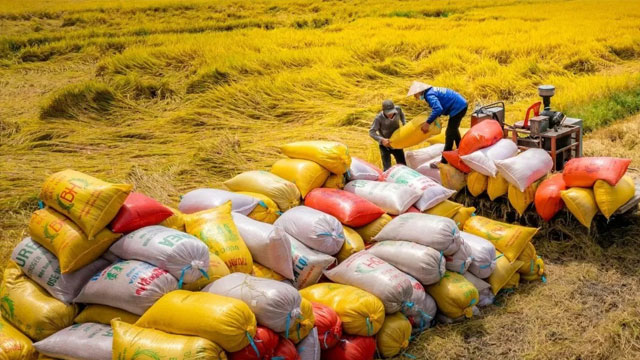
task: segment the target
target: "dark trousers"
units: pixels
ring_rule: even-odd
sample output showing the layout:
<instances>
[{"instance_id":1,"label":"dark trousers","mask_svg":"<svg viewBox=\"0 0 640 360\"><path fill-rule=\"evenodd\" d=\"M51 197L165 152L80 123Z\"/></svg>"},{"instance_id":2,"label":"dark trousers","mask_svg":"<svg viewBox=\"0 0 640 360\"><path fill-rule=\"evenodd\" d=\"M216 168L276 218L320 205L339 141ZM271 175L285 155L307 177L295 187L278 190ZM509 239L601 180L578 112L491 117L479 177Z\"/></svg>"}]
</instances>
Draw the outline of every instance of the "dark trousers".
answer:
<instances>
[{"instance_id":1,"label":"dark trousers","mask_svg":"<svg viewBox=\"0 0 640 360\"><path fill-rule=\"evenodd\" d=\"M459 130L459 126L467 111L467 107L466 107L455 115L450 116L447 126L445 134L445 144L444 151L448 151L453 150L453 146L455 142L456 148L459 148L461 137ZM446 164L447 162L443 156L441 162Z\"/></svg>"},{"instance_id":2,"label":"dark trousers","mask_svg":"<svg viewBox=\"0 0 640 360\"><path fill-rule=\"evenodd\" d=\"M384 172L391 167L391 155L393 155L395 159L397 164L406 164L405 159L404 153L402 149L396 149L388 148L382 145L379 146L380 150L381 156Z\"/></svg>"}]
</instances>

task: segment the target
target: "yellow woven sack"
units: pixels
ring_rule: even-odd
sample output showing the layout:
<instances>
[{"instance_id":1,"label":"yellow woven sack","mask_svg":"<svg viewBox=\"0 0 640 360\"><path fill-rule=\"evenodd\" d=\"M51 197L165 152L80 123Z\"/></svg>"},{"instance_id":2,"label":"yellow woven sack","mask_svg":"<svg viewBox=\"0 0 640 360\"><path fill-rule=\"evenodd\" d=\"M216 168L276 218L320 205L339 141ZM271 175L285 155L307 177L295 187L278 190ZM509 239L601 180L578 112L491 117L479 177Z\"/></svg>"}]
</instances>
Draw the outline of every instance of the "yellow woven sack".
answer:
<instances>
[{"instance_id":1,"label":"yellow woven sack","mask_svg":"<svg viewBox=\"0 0 640 360\"><path fill-rule=\"evenodd\" d=\"M247 171L237 175L233 178L224 182L224 185L230 190L236 192L246 191L262 194L273 200L281 211L285 211L300 204L300 193L296 185L291 182L269 172L265 171L253 170L255 171Z\"/></svg>"},{"instance_id":2,"label":"yellow woven sack","mask_svg":"<svg viewBox=\"0 0 640 360\"><path fill-rule=\"evenodd\" d=\"M522 274L527 274L531 271L529 271L535 262L537 255L534 245L530 242L526 246L517 259L518 260L523 262L523 265L517 271Z\"/></svg>"},{"instance_id":3,"label":"yellow woven sack","mask_svg":"<svg viewBox=\"0 0 640 360\"><path fill-rule=\"evenodd\" d=\"M433 297L437 304L439 310L448 317L455 319L464 316L470 319L473 315L472 307L478 303L479 299L478 289L463 276L455 272L447 270L439 282L435 284L431 285L426 288L427 292Z\"/></svg>"},{"instance_id":4,"label":"yellow woven sack","mask_svg":"<svg viewBox=\"0 0 640 360\"><path fill-rule=\"evenodd\" d=\"M38 355L30 339L15 328L11 324L0 317L0 359L5 360L35 360Z\"/></svg>"},{"instance_id":5,"label":"yellow woven sack","mask_svg":"<svg viewBox=\"0 0 640 360\"><path fill-rule=\"evenodd\" d=\"M513 275L517 273L518 269L522 266L523 262L518 260L511 262L509 260L506 256L501 253L496 252L496 266L493 272L487 281L491 286L493 294L496 295L508 282Z\"/></svg>"},{"instance_id":6,"label":"yellow woven sack","mask_svg":"<svg viewBox=\"0 0 640 360\"><path fill-rule=\"evenodd\" d=\"M521 275L517 272L511 276L503 287L503 289L514 289L518 287L520 282Z\"/></svg>"},{"instance_id":7,"label":"yellow woven sack","mask_svg":"<svg viewBox=\"0 0 640 360\"><path fill-rule=\"evenodd\" d=\"M345 240L341 249L335 256L339 262L346 260L349 256L362 250L364 250L365 246L364 242L360 234L353 229L343 225Z\"/></svg>"},{"instance_id":8,"label":"yellow woven sack","mask_svg":"<svg viewBox=\"0 0 640 360\"><path fill-rule=\"evenodd\" d=\"M463 206L459 203L448 200L444 200L444 201L433 207L425 211L426 214L441 216L449 218L453 218Z\"/></svg>"},{"instance_id":9,"label":"yellow woven sack","mask_svg":"<svg viewBox=\"0 0 640 360\"><path fill-rule=\"evenodd\" d=\"M171 207L167 207L174 213L170 217L166 219L162 222L159 225L178 230L179 231L185 232L185 228L184 215L178 210Z\"/></svg>"},{"instance_id":10,"label":"yellow woven sack","mask_svg":"<svg viewBox=\"0 0 640 360\"><path fill-rule=\"evenodd\" d=\"M251 192L238 192L238 193L249 196L253 197L259 200L258 204L247 216L257 221L273 224L277 219L280 216L281 212L277 204L273 200L266 196L262 194Z\"/></svg>"},{"instance_id":11,"label":"yellow woven sack","mask_svg":"<svg viewBox=\"0 0 640 360\"><path fill-rule=\"evenodd\" d=\"M439 134L431 137L427 139L427 141L430 145L439 144L444 144L446 139L446 135L445 132L440 132ZM470 128L459 128L459 131L462 138ZM454 143L454 145L454 151L456 148Z\"/></svg>"},{"instance_id":12,"label":"yellow woven sack","mask_svg":"<svg viewBox=\"0 0 640 360\"><path fill-rule=\"evenodd\" d=\"M207 270L208 279L203 276L194 282L190 283L183 284L182 289L193 291L199 291L203 288L210 283L223 277L231 273L225 262L213 252L210 252L209 255L210 260L209 262L209 266Z\"/></svg>"},{"instance_id":13,"label":"yellow woven sack","mask_svg":"<svg viewBox=\"0 0 640 360\"><path fill-rule=\"evenodd\" d=\"M400 312L391 315L387 315L383 324L376 336L377 350L383 358L393 357L397 355L408 347L412 329L411 322Z\"/></svg>"},{"instance_id":14,"label":"yellow woven sack","mask_svg":"<svg viewBox=\"0 0 640 360\"><path fill-rule=\"evenodd\" d=\"M0 288L0 309L3 318L7 320L18 329L30 338L39 341L72 324L77 312L77 305L68 305L52 297L41 287L25 276L15 262L9 261L3 275L3 282Z\"/></svg>"},{"instance_id":15,"label":"yellow woven sack","mask_svg":"<svg viewBox=\"0 0 640 360\"><path fill-rule=\"evenodd\" d=\"M489 177L487 185L487 193L489 197L492 201L508 193L509 184L500 173L495 177Z\"/></svg>"},{"instance_id":16,"label":"yellow woven sack","mask_svg":"<svg viewBox=\"0 0 640 360\"><path fill-rule=\"evenodd\" d=\"M383 303L375 296L365 291L352 286L332 283L319 283L300 290L300 294L309 301L323 304L333 309L337 313L343 324L344 332L351 335L368 336L372 336L378 333L385 319L385 311Z\"/></svg>"},{"instance_id":17,"label":"yellow woven sack","mask_svg":"<svg viewBox=\"0 0 640 360\"><path fill-rule=\"evenodd\" d=\"M345 186L345 179L344 175L341 175L331 174L326 180L322 187L326 188L343 189Z\"/></svg>"},{"instance_id":18,"label":"yellow woven sack","mask_svg":"<svg viewBox=\"0 0 640 360\"><path fill-rule=\"evenodd\" d=\"M132 184L112 184L79 172L68 169L49 176L43 185L40 196L43 202L68 217L83 230L89 239L93 239L96 234L106 227L116 215L132 189Z\"/></svg>"},{"instance_id":19,"label":"yellow woven sack","mask_svg":"<svg viewBox=\"0 0 640 360\"><path fill-rule=\"evenodd\" d=\"M310 301L302 298L301 305L301 310L302 314L298 317L293 322L289 330L289 338L294 344L298 344L302 340L309 334L315 325L315 318L312 305ZM279 334L283 337L286 337L284 332Z\"/></svg>"},{"instance_id":20,"label":"yellow woven sack","mask_svg":"<svg viewBox=\"0 0 640 360\"><path fill-rule=\"evenodd\" d=\"M574 187L567 190L561 191L561 197L566 206L569 210L578 220L582 224L589 229L593 218L598 211L598 209L594 195L594 193L592 189Z\"/></svg>"},{"instance_id":21,"label":"yellow woven sack","mask_svg":"<svg viewBox=\"0 0 640 360\"><path fill-rule=\"evenodd\" d=\"M599 209L604 215L608 219L623 205L633 198L635 194L635 185L633 180L629 175L624 175L615 186L609 185L606 181L600 180L596 181L593 188L595 199Z\"/></svg>"},{"instance_id":22,"label":"yellow woven sack","mask_svg":"<svg viewBox=\"0 0 640 360\"><path fill-rule=\"evenodd\" d=\"M131 324L135 323L139 318L140 316L136 315L124 310L104 305L94 304L90 304L75 317L74 322L77 323L85 323L89 322L94 323L99 323L109 325L113 319L118 319L121 321Z\"/></svg>"},{"instance_id":23,"label":"yellow woven sack","mask_svg":"<svg viewBox=\"0 0 640 360\"><path fill-rule=\"evenodd\" d=\"M237 299L205 292L193 292L185 290L175 290L163 296L142 315L135 325L146 328L152 328L176 334L199 336L212 341L222 347L226 351L232 352L239 351L250 343L249 339L255 336L256 330L256 318L246 303Z\"/></svg>"},{"instance_id":24,"label":"yellow woven sack","mask_svg":"<svg viewBox=\"0 0 640 360\"><path fill-rule=\"evenodd\" d=\"M389 223L393 219L387 214L383 214L382 216L370 223L364 226L360 227L354 229L361 237L365 243L370 243L375 236L380 232L385 225Z\"/></svg>"},{"instance_id":25,"label":"yellow woven sack","mask_svg":"<svg viewBox=\"0 0 640 360\"><path fill-rule=\"evenodd\" d=\"M46 208L38 210L33 213L29 223L29 231L33 240L37 242L51 252L56 255L59 261L62 273L70 273L92 262L99 257L119 238L121 234L114 233L105 228L96 235L93 240L89 240L79 227L63 215L50 208Z\"/></svg>"},{"instance_id":26,"label":"yellow woven sack","mask_svg":"<svg viewBox=\"0 0 640 360\"><path fill-rule=\"evenodd\" d=\"M351 158L349 154L348 147L344 144L332 141L301 141L287 144L281 147L282 153L290 158L309 160L314 162L320 165L334 174L340 175L346 173L351 164Z\"/></svg>"},{"instance_id":27,"label":"yellow woven sack","mask_svg":"<svg viewBox=\"0 0 640 360\"><path fill-rule=\"evenodd\" d=\"M314 189L322 186L329 176L329 171L313 161L301 159L281 159L275 162L271 169L272 173L295 184L303 199L307 193Z\"/></svg>"},{"instance_id":28,"label":"yellow woven sack","mask_svg":"<svg viewBox=\"0 0 640 360\"><path fill-rule=\"evenodd\" d=\"M231 201L227 201L226 203L218 207L198 212L191 214L185 215L185 226L188 233L200 238L209 248L213 253L225 262L230 272L241 272L250 274L253 268L253 261L250 251L241 237L233 221L231 214Z\"/></svg>"},{"instance_id":29,"label":"yellow woven sack","mask_svg":"<svg viewBox=\"0 0 640 360\"><path fill-rule=\"evenodd\" d=\"M270 269L254 261L253 266L253 270L252 275L257 277L269 279L279 281L281 281L285 279L285 277Z\"/></svg>"},{"instance_id":30,"label":"yellow woven sack","mask_svg":"<svg viewBox=\"0 0 640 360\"><path fill-rule=\"evenodd\" d=\"M462 190L466 185L465 175L463 172L448 164L439 163L437 164L440 173L441 183L446 188L458 191Z\"/></svg>"},{"instance_id":31,"label":"yellow woven sack","mask_svg":"<svg viewBox=\"0 0 640 360\"><path fill-rule=\"evenodd\" d=\"M475 171L471 171L467 176L467 188L470 194L475 197L479 196L487 190L488 177L482 174Z\"/></svg>"},{"instance_id":32,"label":"yellow woven sack","mask_svg":"<svg viewBox=\"0 0 640 360\"><path fill-rule=\"evenodd\" d=\"M429 130L426 134L422 132L421 127L426 121L426 115L420 115L395 130L389 139L391 147L395 149L402 149L416 145L417 145L434 136L440 134L441 130L441 124L438 119L429 126Z\"/></svg>"},{"instance_id":33,"label":"yellow woven sack","mask_svg":"<svg viewBox=\"0 0 640 360\"><path fill-rule=\"evenodd\" d=\"M166 333L162 331L151 329L147 329L116 320L111 323L113 331L113 359L122 360L154 360L158 359L179 360L203 360L207 359L216 360L226 360L227 357L223 349L214 343L202 337L177 335Z\"/></svg>"},{"instance_id":34,"label":"yellow woven sack","mask_svg":"<svg viewBox=\"0 0 640 360\"><path fill-rule=\"evenodd\" d=\"M527 227L495 221L481 216L472 216L465 224L463 229L465 231L484 238L492 242L498 251L502 252L509 261L515 261L526 247L538 230L537 228Z\"/></svg>"},{"instance_id":35,"label":"yellow woven sack","mask_svg":"<svg viewBox=\"0 0 640 360\"><path fill-rule=\"evenodd\" d=\"M508 198L511 205L512 205L519 215L523 215L526 210L529 206L534 200L536 191L541 181L536 181L527 187L525 191L521 191L515 186L509 183L508 190Z\"/></svg>"},{"instance_id":36,"label":"yellow woven sack","mask_svg":"<svg viewBox=\"0 0 640 360\"><path fill-rule=\"evenodd\" d=\"M533 265L527 274L521 274L521 279L525 281L531 281L542 280L542 282L546 282L546 279L544 266L544 262L540 256L537 256Z\"/></svg>"},{"instance_id":37,"label":"yellow woven sack","mask_svg":"<svg viewBox=\"0 0 640 360\"><path fill-rule=\"evenodd\" d=\"M465 224L471 217L475 216L476 207L461 207L457 212L452 218L457 225L458 225L459 229L463 229L463 228Z\"/></svg>"}]
</instances>

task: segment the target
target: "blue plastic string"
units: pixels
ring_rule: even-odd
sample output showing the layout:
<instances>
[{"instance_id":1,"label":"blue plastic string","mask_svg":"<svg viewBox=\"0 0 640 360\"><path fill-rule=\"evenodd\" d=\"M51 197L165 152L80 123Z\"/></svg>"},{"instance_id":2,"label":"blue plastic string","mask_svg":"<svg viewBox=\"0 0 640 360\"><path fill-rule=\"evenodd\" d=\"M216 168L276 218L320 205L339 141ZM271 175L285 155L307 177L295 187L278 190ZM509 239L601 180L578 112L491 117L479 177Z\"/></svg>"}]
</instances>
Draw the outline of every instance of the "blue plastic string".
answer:
<instances>
[{"instance_id":1,"label":"blue plastic string","mask_svg":"<svg viewBox=\"0 0 640 360\"><path fill-rule=\"evenodd\" d=\"M291 318L291 314L290 311L287 315L286 322L285 327L286 325L285 338L288 339L289 339L289 331Z\"/></svg>"},{"instance_id":2,"label":"blue plastic string","mask_svg":"<svg viewBox=\"0 0 640 360\"><path fill-rule=\"evenodd\" d=\"M199 269L199 270L204 277L208 280L210 279L208 273L203 269Z\"/></svg>"},{"instance_id":3,"label":"blue plastic string","mask_svg":"<svg viewBox=\"0 0 640 360\"><path fill-rule=\"evenodd\" d=\"M438 267L439 276L442 277L441 267L441 263L444 255L443 256L443 251L440 251L440 256L439 260Z\"/></svg>"},{"instance_id":4,"label":"blue plastic string","mask_svg":"<svg viewBox=\"0 0 640 360\"><path fill-rule=\"evenodd\" d=\"M255 343L253 338L247 330L246 334L249 340L251 346L255 352L259 360L261 357L260 353Z\"/></svg>"},{"instance_id":5,"label":"blue plastic string","mask_svg":"<svg viewBox=\"0 0 640 360\"><path fill-rule=\"evenodd\" d=\"M265 208L269 208L268 207L264 201L260 200L258 204L259 205Z\"/></svg>"},{"instance_id":6,"label":"blue plastic string","mask_svg":"<svg viewBox=\"0 0 640 360\"><path fill-rule=\"evenodd\" d=\"M281 211L276 211L277 216L278 215L282 215L284 213Z\"/></svg>"},{"instance_id":7,"label":"blue plastic string","mask_svg":"<svg viewBox=\"0 0 640 360\"><path fill-rule=\"evenodd\" d=\"M299 322L297 325L297 336L298 340L301 340L302 338L300 332L301 326Z\"/></svg>"},{"instance_id":8,"label":"blue plastic string","mask_svg":"<svg viewBox=\"0 0 640 360\"><path fill-rule=\"evenodd\" d=\"M542 283L546 283L547 281L546 276L543 275L541 278Z\"/></svg>"},{"instance_id":9,"label":"blue plastic string","mask_svg":"<svg viewBox=\"0 0 640 360\"><path fill-rule=\"evenodd\" d=\"M370 318L368 317L367 316L366 321L368 336L372 336L373 334L373 327L370 321Z\"/></svg>"},{"instance_id":10,"label":"blue plastic string","mask_svg":"<svg viewBox=\"0 0 640 360\"><path fill-rule=\"evenodd\" d=\"M416 356L415 356L411 354L409 354L405 352L403 352L402 355L407 357L411 359L416 359Z\"/></svg>"},{"instance_id":11,"label":"blue plastic string","mask_svg":"<svg viewBox=\"0 0 640 360\"><path fill-rule=\"evenodd\" d=\"M39 209L43 209L44 208L44 204L42 200L38 200L38 207Z\"/></svg>"},{"instance_id":12,"label":"blue plastic string","mask_svg":"<svg viewBox=\"0 0 640 360\"><path fill-rule=\"evenodd\" d=\"M186 271L192 268L191 264L182 268L181 273L181 275L179 279L178 285L178 289L182 289L183 282L185 274Z\"/></svg>"}]
</instances>

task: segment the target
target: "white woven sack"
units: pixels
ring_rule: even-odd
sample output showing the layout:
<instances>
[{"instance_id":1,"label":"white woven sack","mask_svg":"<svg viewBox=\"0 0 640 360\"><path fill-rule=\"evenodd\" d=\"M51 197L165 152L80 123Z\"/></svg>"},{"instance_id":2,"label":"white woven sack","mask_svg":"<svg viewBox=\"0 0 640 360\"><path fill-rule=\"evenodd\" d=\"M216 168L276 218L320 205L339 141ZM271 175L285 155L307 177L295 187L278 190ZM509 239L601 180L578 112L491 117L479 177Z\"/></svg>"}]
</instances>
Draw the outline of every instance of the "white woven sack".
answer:
<instances>
[{"instance_id":1,"label":"white woven sack","mask_svg":"<svg viewBox=\"0 0 640 360\"><path fill-rule=\"evenodd\" d=\"M248 248L254 260L264 266L278 273L288 279L293 280L294 278L292 264L292 254L290 242L284 230L273 225L255 220L241 214L236 213L232 213L233 220L241 236Z\"/></svg>"},{"instance_id":2,"label":"white woven sack","mask_svg":"<svg viewBox=\"0 0 640 360\"><path fill-rule=\"evenodd\" d=\"M206 188L202 188L191 191L182 197L178 208L182 213L189 214L217 207L223 205L228 201L232 201L232 211L247 215L257 206L260 200L253 197L224 190Z\"/></svg>"},{"instance_id":3,"label":"white woven sack","mask_svg":"<svg viewBox=\"0 0 640 360\"><path fill-rule=\"evenodd\" d=\"M421 332L425 329L429 328L435 318L437 311L437 305L435 301L426 291L421 283L412 276L408 276L411 281L413 292L410 302L403 306L402 311L411 321L415 332Z\"/></svg>"},{"instance_id":4,"label":"white woven sack","mask_svg":"<svg viewBox=\"0 0 640 360\"><path fill-rule=\"evenodd\" d=\"M88 323L76 324L61 330L46 338L33 344L39 354L58 359L67 359L108 360L112 360L112 351L113 333L110 325L94 323Z\"/></svg>"},{"instance_id":5,"label":"white woven sack","mask_svg":"<svg viewBox=\"0 0 640 360\"><path fill-rule=\"evenodd\" d=\"M101 304L125 310L140 316L161 297L167 293L177 289L177 280L167 271L147 263L136 260L125 260L115 263L93 276L74 300L75 303Z\"/></svg>"},{"instance_id":6,"label":"white woven sack","mask_svg":"<svg viewBox=\"0 0 640 360\"><path fill-rule=\"evenodd\" d=\"M256 277L242 273L232 273L217 280L205 287L202 291L238 299L246 303L255 315L258 323L276 332L285 332L302 313L300 308L301 304L301 297L297 289L279 281Z\"/></svg>"},{"instance_id":7,"label":"white woven sack","mask_svg":"<svg viewBox=\"0 0 640 360\"><path fill-rule=\"evenodd\" d=\"M333 257L309 248L305 245L289 235L286 236L290 242L292 255L294 280L293 284L296 288L301 289L317 283L323 273L323 271L333 264L334 264L338 261Z\"/></svg>"},{"instance_id":8,"label":"white woven sack","mask_svg":"<svg viewBox=\"0 0 640 360\"><path fill-rule=\"evenodd\" d=\"M432 168L431 164L435 163L436 164L440 163L441 159L440 158L436 158L419 166L415 170L421 174L440 184L441 184L441 180L440 171L438 167Z\"/></svg>"},{"instance_id":9,"label":"white woven sack","mask_svg":"<svg viewBox=\"0 0 640 360\"><path fill-rule=\"evenodd\" d=\"M494 161L499 172L507 182L517 187L520 191L524 191L527 187L550 172L553 167L553 161L551 157L545 150L536 148L531 148L514 157L508 159Z\"/></svg>"},{"instance_id":10,"label":"white woven sack","mask_svg":"<svg viewBox=\"0 0 640 360\"><path fill-rule=\"evenodd\" d=\"M364 180L355 180L346 184L344 190L350 192L368 200L382 209L389 214L396 215L402 214L421 198L421 193L405 185L387 182L383 182Z\"/></svg>"},{"instance_id":11,"label":"white woven sack","mask_svg":"<svg viewBox=\"0 0 640 360\"><path fill-rule=\"evenodd\" d=\"M315 326L308 335L301 341L297 344L296 348L300 356L300 360L321 360L321 347L318 336L318 331Z\"/></svg>"},{"instance_id":12,"label":"white woven sack","mask_svg":"<svg viewBox=\"0 0 640 360\"><path fill-rule=\"evenodd\" d=\"M305 206L297 206L285 212L275 221L274 226L281 228L288 234L292 236L309 247L313 249L329 255L333 255L339 252L345 240L342 224L333 216L312 208Z\"/></svg>"},{"instance_id":13,"label":"white woven sack","mask_svg":"<svg viewBox=\"0 0 640 360\"><path fill-rule=\"evenodd\" d=\"M462 238L459 249L455 253L451 255L446 257L446 269L452 271L463 274L467 271L473 260L471 248L465 243L464 238Z\"/></svg>"},{"instance_id":14,"label":"white woven sack","mask_svg":"<svg viewBox=\"0 0 640 360\"><path fill-rule=\"evenodd\" d=\"M497 174L498 170L495 164L495 160L502 160L510 158L516 155L518 151L517 145L511 139L501 139L500 141L486 148L484 148L467 155L461 156L462 161L473 170L486 176L495 177Z\"/></svg>"},{"instance_id":15,"label":"white woven sack","mask_svg":"<svg viewBox=\"0 0 640 360\"><path fill-rule=\"evenodd\" d=\"M424 164L429 163L434 160L439 161L441 157L444 150L444 144L435 144L430 146L419 149L407 151L405 153L405 157L407 166L413 169L416 169Z\"/></svg>"},{"instance_id":16,"label":"white woven sack","mask_svg":"<svg viewBox=\"0 0 640 360\"><path fill-rule=\"evenodd\" d=\"M400 270L418 279L422 284L427 285L435 284L441 279L445 272L445 259L443 253L432 248L412 242L404 241L382 241L375 244L366 251L394 266Z\"/></svg>"},{"instance_id":17,"label":"white woven sack","mask_svg":"<svg viewBox=\"0 0 640 360\"><path fill-rule=\"evenodd\" d=\"M448 189L428 177L421 174L415 170L403 165L395 165L384 173L383 178L388 182L404 184L421 193L421 198L413 205L421 211L425 211L437 205L455 194L454 190Z\"/></svg>"},{"instance_id":18,"label":"white woven sack","mask_svg":"<svg viewBox=\"0 0 640 360\"><path fill-rule=\"evenodd\" d=\"M373 168L373 165L366 162L356 157L352 157L351 164L348 173L348 180L370 180L374 181L378 179L381 173L378 169Z\"/></svg>"},{"instance_id":19,"label":"white woven sack","mask_svg":"<svg viewBox=\"0 0 640 360\"><path fill-rule=\"evenodd\" d=\"M468 270L480 279L486 279L492 274L496 266L495 256L496 258L496 250L494 245L489 241L481 237L463 231L461 234L462 238L466 244L470 247L473 258L472 262Z\"/></svg>"},{"instance_id":20,"label":"white woven sack","mask_svg":"<svg viewBox=\"0 0 640 360\"><path fill-rule=\"evenodd\" d=\"M351 256L334 268L323 273L332 281L341 284L350 285L362 289L378 297L384 304L386 313L391 314L397 312L411 299L412 291L411 282L407 275L383 260L365 251L361 251Z\"/></svg>"},{"instance_id":21,"label":"white woven sack","mask_svg":"<svg viewBox=\"0 0 640 360\"><path fill-rule=\"evenodd\" d=\"M111 263L105 259L99 258L87 265L71 273L65 274L61 274L59 262L56 256L38 243L27 237L17 244L12 253L11 259L19 265L24 273L30 278L45 289L50 295L59 300L66 303L71 303L92 276L106 267Z\"/></svg>"},{"instance_id":22,"label":"white woven sack","mask_svg":"<svg viewBox=\"0 0 640 360\"><path fill-rule=\"evenodd\" d=\"M184 283L194 282L206 275L206 271L209 267L209 250L206 244L197 238L184 232L158 225L154 225L138 229L122 237L110 247L109 251L120 258L126 260L140 260L168 271L172 275L179 280L179 287Z\"/></svg>"},{"instance_id":23,"label":"white woven sack","mask_svg":"<svg viewBox=\"0 0 640 360\"><path fill-rule=\"evenodd\" d=\"M452 255L459 249L461 241L460 232L455 222L451 219L439 216L419 213L406 213L396 217L387 224L372 240L377 242L386 240L405 241L409 241L433 248L438 251L442 251L446 255Z\"/></svg>"}]
</instances>

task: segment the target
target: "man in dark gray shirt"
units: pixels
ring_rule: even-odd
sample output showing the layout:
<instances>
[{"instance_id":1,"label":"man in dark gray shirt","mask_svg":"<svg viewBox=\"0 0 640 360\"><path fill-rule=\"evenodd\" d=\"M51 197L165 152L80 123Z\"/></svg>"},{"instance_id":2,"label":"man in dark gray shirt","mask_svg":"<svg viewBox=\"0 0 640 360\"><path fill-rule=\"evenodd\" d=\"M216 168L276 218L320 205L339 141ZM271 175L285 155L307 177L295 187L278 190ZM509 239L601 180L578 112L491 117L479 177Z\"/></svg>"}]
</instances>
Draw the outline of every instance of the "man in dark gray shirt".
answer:
<instances>
[{"instance_id":1,"label":"man in dark gray shirt","mask_svg":"<svg viewBox=\"0 0 640 360\"><path fill-rule=\"evenodd\" d=\"M405 164L405 157L402 149L394 149L390 147L389 138L393 133L397 129L400 127L400 121L404 126L405 122L405 116L401 108L397 106L390 100L385 100L382 105L382 111L377 114L369 131L369 134L379 145L384 172L391 167L391 155L393 155L397 164Z\"/></svg>"}]
</instances>

